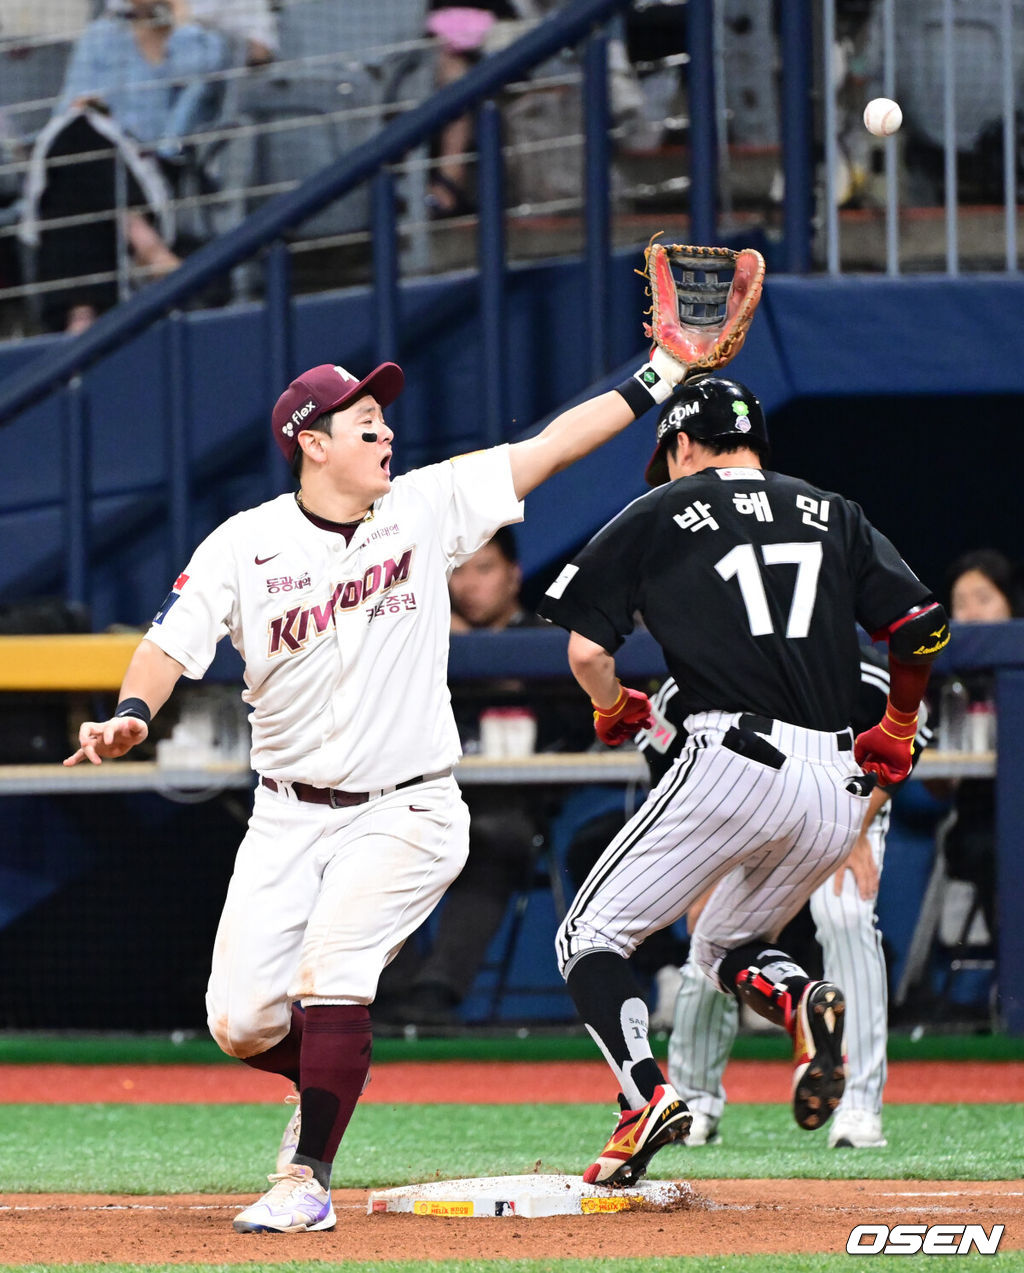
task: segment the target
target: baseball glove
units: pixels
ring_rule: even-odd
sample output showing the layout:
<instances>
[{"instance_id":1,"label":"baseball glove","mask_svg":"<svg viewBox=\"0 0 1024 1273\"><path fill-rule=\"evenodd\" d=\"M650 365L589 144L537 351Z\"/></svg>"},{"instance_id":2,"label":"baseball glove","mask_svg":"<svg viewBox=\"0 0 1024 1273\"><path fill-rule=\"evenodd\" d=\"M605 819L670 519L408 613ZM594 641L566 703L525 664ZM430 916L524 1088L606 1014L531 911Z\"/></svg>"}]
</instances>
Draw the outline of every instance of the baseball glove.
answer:
<instances>
[{"instance_id":1,"label":"baseball glove","mask_svg":"<svg viewBox=\"0 0 1024 1273\"><path fill-rule=\"evenodd\" d=\"M652 239L645 252L645 273L652 302L651 323L643 326L654 344L688 367L688 375L706 374L727 364L741 349L761 295L766 266L762 255L754 249L733 250L725 248L659 244Z\"/></svg>"}]
</instances>

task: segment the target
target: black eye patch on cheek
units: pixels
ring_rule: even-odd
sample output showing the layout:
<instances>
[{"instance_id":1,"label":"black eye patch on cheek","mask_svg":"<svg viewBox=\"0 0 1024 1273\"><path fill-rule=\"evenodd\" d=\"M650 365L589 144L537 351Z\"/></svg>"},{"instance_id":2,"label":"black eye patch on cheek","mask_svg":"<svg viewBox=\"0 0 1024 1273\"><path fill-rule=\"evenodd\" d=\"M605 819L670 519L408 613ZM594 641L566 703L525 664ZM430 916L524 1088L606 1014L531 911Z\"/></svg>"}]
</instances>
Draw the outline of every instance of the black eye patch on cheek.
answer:
<instances>
[{"instance_id":1,"label":"black eye patch on cheek","mask_svg":"<svg viewBox=\"0 0 1024 1273\"><path fill-rule=\"evenodd\" d=\"M368 432L363 432L361 436L363 441L369 443L377 442L379 436L376 432L366 431Z\"/></svg>"}]
</instances>

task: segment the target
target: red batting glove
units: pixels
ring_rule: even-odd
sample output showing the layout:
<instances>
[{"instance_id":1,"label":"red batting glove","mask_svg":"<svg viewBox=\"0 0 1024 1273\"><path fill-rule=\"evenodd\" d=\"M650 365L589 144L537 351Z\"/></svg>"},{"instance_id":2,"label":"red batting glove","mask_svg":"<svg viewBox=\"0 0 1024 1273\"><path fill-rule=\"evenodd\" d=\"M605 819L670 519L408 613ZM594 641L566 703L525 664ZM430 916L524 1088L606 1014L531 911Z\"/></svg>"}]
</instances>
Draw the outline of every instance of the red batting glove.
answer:
<instances>
[{"instance_id":1,"label":"red batting glove","mask_svg":"<svg viewBox=\"0 0 1024 1273\"><path fill-rule=\"evenodd\" d=\"M643 729L650 728L654 722L650 700L641 692L620 686L620 693L614 705L608 709L600 709L594 703L594 725L597 736L606 745L617 746L632 738Z\"/></svg>"},{"instance_id":2,"label":"red batting glove","mask_svg":"<svg viewBox=\"0 0 1024 1273\"><path fill-rule=\"evenodd\" d=\"M917 713L910 714L896 710L889 704L881 722L856 738L854 746L854 757L859 766L867 773L875 775L883 787L892 786L906 778L911 769L917 728Z\"/></svg>"}]
</instances>

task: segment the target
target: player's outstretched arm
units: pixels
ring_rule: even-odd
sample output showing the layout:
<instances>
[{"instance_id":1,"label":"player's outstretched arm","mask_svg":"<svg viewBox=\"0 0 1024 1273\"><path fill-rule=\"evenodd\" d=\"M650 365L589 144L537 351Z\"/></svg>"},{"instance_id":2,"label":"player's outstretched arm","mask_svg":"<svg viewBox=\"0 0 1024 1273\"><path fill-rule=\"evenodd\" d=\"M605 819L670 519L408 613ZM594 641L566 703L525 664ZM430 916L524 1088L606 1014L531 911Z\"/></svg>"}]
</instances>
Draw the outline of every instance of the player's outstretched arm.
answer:
<instances>
[{"instance_id":1,"label":"player's outstretched arm","mask_svg":"<svg viewBox=\"0 0 1024 1273\"><path fill-rule=\"evenodd\" d=\"M132 657L120 689L118 706L113 717L103 722L84 722L79 729L79 749L63 761L64 766L73 766L87 760L98 766L103 760L121 757L148 736L150 720L166 701L184 670L183 665L173 659L152 642L143 638Z\"/></svg>"},{"instance_id":2,"label":"player's outstretched arm","mask_svg":"<svg viewBox=\"0 0 1024 1273\"><path fill-rule=\"evenodd\" d=\"M510 458L513 481L517 497L521 500L545 480L601 446L654 406L665 401L686 376L688 367L659 349L655 349L649 362L643 364L631 378L616 388L570 408L551 421L542 431L533 437L511 445Z\"/></svg>"},{"instance_id":3,"label":"player's outstretched arm","mask_svg":"<svg viewBox=\"0 0 1024 1273\"><path fill-rule=\"evenodd\" d=\"M653 724L651 702L643 692L623 687L617 676L614 657L601 646L574 630L570 635L568 649L570 667L576 680L589 696L593 707L595 732L602 742L610 746L618 746Z\"/></svg>"}]
</instances>

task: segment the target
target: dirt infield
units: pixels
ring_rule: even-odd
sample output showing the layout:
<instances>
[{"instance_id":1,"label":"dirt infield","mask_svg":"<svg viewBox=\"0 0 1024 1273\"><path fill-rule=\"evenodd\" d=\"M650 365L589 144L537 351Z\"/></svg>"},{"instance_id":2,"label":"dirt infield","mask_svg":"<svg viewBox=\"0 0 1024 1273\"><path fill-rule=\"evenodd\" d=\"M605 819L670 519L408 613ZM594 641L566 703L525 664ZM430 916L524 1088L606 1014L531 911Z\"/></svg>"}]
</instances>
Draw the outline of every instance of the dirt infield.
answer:
<instances>
[{"instance_id":1,"label":"dirt infield","mask_svg":"<svg viewBox=\"0 0 1024 1273\"><path fill-rule=\"evenodd\" d=\"M1024 1182L815 1181L801 1180L699 1180L694 1206L684 1210L538 1219L457 1219L403 1215L366 1215L367 1191L334 1190L338 1224L334 1232L291 1236L234 1234L230 1220L251 1197L209 1196L8 1195L0 1200L0 1265L122 1262L183 1265L316 1260L580 1258L748 1253L843 1252L854 1225L911 1223L1005 1225L1000 1251L1024 1249ZM281 1079L239 1066L0 1066L0 1102L276 1102L289 1087ZM364 1099L371 1102L606 1102L610 1078L603 1061L536 1063L391 1062L379 1065ZM1018 1063L892 1063L886 1095L888 1102L1024 1101L1024 1067ZM788 1100L789 1064L732 1061L725 1076L731 1102Z\"/></svg>"},{"instance_id":2,"label":"dirt infield","mask_svg":"<svg viewBox=\"0 0 1024 1273\"><path fill-rule=\"evenodd\" d=\"M227 1103L280 1101L291 1086L283 1079L240 1065L10 1065L0 1066L0 1103ZM374 1067L364 1103L598 1103L610 1100L610 1074L603 1060L536 1063L510 1062L388 1062ZM896 1062L890 1063L885 1097L887 1104L1024 1102L1024 1064L1017 1062ZM792 1071L788 1062L730 1061L724 1080L731 1104L788 1101Z\"/></svg>"},{"instance_id":3,"label":"dirt infield","mask_svg":"<svg viewBox=\"0 0 1024 1273\"><path fill-rule=\"evenodd\" d=\"M1020 1182L915 1182L911 1181L710 1180L698 1182L697 1205L687 1210L537 1219L455 1219L406 1215L367 1215L365 1191L335 1190L338 1225L333 1232L287 1236L234 1234L229 1221L245 1201L234 1197L134 1197L36 1195L5 1198L0 1209L0 1265L26 1263L126 1262L172 1264L355 1260L424 1260L576 1257L582 1259L646 1256L843 1252L852 1227L859 1224L981 1224L988 1233L994 1223L1006 1225L999 1251L1024 1250L1024 1185Z\"/></svg>"}]
</instances>

